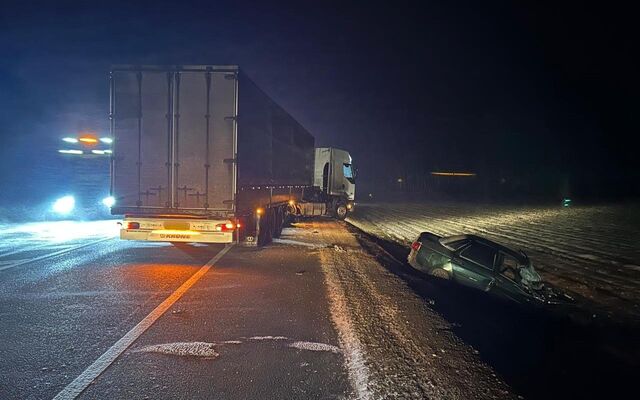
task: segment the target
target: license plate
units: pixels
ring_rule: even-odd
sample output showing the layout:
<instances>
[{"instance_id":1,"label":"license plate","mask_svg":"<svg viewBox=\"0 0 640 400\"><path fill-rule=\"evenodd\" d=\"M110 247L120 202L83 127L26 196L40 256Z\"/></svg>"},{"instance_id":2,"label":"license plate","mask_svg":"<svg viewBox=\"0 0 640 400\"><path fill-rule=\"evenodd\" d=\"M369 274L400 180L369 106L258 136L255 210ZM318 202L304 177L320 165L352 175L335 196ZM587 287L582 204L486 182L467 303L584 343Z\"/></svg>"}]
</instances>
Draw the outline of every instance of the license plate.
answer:
<instances>
[{"instance_id":1,"label":"license plate","mask_svg":"<svg viewBox=\"0 0 640 400\"><path fill-rule=\"evenodd\" d=\"M191 225L187 222L164 222L164 229L173 230L189 230Z\"/></svg>"}]
</instances>

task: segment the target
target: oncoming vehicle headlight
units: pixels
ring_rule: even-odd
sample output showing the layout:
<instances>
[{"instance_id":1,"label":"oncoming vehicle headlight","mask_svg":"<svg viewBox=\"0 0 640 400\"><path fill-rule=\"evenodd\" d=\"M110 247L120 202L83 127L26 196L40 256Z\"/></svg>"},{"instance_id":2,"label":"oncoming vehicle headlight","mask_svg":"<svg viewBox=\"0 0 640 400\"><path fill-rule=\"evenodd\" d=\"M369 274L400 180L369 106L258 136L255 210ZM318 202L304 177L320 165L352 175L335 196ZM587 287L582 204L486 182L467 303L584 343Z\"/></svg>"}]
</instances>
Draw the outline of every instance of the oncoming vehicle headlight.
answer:
<instances>
[{"instance_id":1,"label":"oncoming vehicle headlight","mask_svg":"<svg viewBox=\"0 0 640 400\"><path fill-rule=\"evenodd\" d=\"M107 197L102 200L102 204L106 206L107 208L111 208L115 205L116 201L114 197L112 196L108 196L110 197Z\"/></svg>"},{"instance_id":2,"label":"oncoming vehicle headlight","mask_svg":"<svg viewBox=\"0 0 640 400\"><path fill-rule=\"evenodd\" d=\"M55 201L52 207L53 211L59 214L68 214L74 209L75 205L75 198L72 196L65 196Z\"/></svg>"}]
</instances>

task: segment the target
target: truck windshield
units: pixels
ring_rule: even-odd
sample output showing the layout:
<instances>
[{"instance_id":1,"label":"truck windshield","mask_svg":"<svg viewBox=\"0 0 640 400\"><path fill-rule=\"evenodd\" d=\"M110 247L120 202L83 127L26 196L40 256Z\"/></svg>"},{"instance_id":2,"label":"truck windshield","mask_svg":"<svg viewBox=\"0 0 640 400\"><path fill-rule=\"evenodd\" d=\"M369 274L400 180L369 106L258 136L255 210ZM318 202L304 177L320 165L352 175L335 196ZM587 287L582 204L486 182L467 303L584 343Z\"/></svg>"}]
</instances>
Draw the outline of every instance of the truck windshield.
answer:
<instances>
[{"instance_id":1,"label":"truck windshield","mask_svg":"<svg viewBox=\"0 0 640 400\"><path fill-rule=\"evenodd\" d=\"M343 171L344 177L352 183L355 183L355 181L352 169L352 165L348 163L343 163Z\"/></svg>"}]
</instances>

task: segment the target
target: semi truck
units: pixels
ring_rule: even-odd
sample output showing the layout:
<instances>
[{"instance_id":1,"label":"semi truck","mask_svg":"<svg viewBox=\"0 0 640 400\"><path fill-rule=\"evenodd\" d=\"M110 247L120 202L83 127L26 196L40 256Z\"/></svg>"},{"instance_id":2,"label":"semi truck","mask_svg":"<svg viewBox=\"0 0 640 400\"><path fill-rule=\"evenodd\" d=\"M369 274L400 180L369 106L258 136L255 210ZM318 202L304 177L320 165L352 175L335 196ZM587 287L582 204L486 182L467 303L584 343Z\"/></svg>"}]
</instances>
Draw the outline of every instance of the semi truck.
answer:
<instances>
[{"instance_id":1,"label":"semi truck","mask_svg":"<svg viewBox=\"0 0 640 400\"><path fill-rule=\"evenodd\" d=\"M178 242L231 243L236 242L263 245L280 236L283 226L292 218L327 215L343 220L354 207L355 177L350 154L344 150L333 148L315 148L315 139L308 131L258 87L237 65L146 66L114 65L110 72L110 136L113 140L113 150L110 159L112 214L124 216L120 233L121 239Z\"/></svg>"}]
</instances>

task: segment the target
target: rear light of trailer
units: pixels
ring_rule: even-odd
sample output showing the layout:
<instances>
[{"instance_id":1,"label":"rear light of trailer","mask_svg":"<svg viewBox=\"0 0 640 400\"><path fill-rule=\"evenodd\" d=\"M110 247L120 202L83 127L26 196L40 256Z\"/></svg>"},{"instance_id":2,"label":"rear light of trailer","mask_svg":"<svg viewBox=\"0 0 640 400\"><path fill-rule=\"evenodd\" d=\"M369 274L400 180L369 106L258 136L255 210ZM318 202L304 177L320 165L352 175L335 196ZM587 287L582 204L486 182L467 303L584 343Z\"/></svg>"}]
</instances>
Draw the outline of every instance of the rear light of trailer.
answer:
<instances>
[{"instance_id":1,"label":"rear light of trailer","mask_svg":"<svg viewBox=\"0 0 640 400\"><path fill-rule=\"evenodd\" d=\"M233 231L236 227L236 225L234 223L229 222L222 224L218 224L215 226L215 230L219 232L228 232Z\"/></svg>"},{"instance_id":2,"label":"rear light of trailer","mask_svg":"<svg viewBox=\"0 0 640 400\"><path fill-rule=\"evenodd\" d=\"M413 242L411 246L412 250L417 251L420 249L422 244L420 242L416 241L414 242Z\"/></svg>"},{"instance_id":3,"label":"rear light of trailer","mask_svg":"<svg viewBox=\"0 0 640 400\"><path fill-rule=\"evenodd\" d=\"M127 222L126 225L126 229L139 229L140 227L140 223L138 222Z\"/></svg>"}]
</instances>

